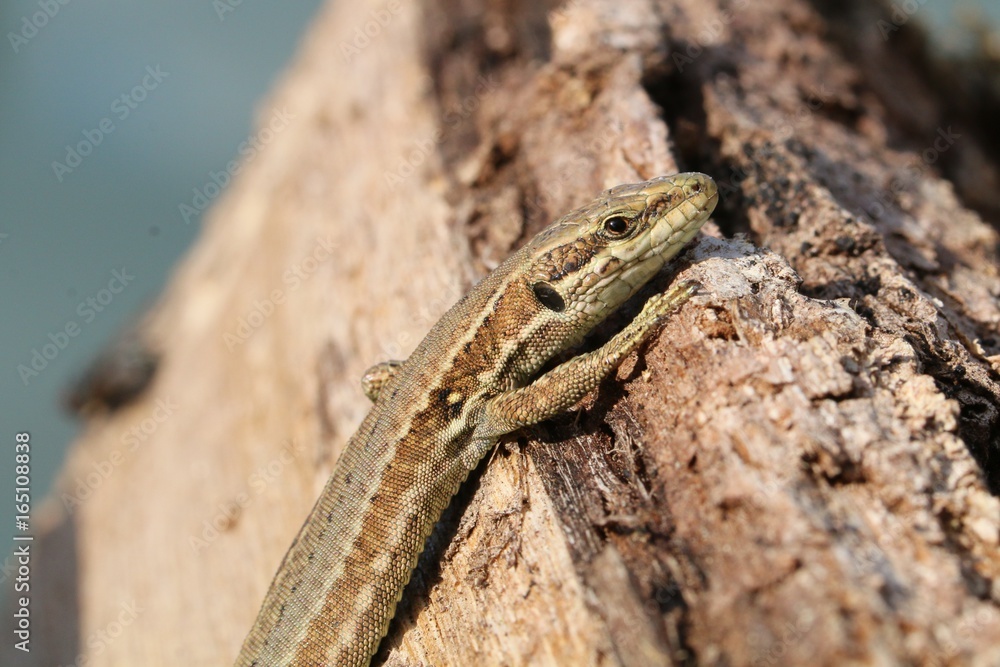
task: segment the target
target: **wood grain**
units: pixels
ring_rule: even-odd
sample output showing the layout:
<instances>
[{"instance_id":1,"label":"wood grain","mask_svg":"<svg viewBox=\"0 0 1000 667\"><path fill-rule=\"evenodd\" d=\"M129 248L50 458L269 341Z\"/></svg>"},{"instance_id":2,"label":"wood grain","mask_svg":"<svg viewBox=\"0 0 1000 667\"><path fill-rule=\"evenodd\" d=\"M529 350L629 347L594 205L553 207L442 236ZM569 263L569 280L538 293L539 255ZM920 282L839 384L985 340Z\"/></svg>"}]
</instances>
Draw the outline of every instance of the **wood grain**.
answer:
<instances>
[{"instance_id":1,"label":"wood grain","mask_svg":"<svg viewBox=\"0 0 1000 667\"><path fill-rule=\"evenodd\" d=\"M317 19L294 66L260 111L261 124L282 108L294 119L248 166L216 207L152 316L146 334L163 357L155 378L138 402L88 421L52 501L38 579L61 582L39 599L34 613L48 621L36 664L68 664L83 655L102 665L220 665L232 661L278 563L367 405L356 381L372 362L404 356L469 285L545 224L606 186L686 169L709 172L723 188L713 236L698 243L685 275L705 282L706 291L575 415L540 426L494 457L442 524L379 657L387 665L635 665L659 662L707 665L992 665L1000 662L1000 514L997 232L959 197L961 172L941 170L951 164L997 164L973 126L963 126L935 161L924 159L949 124L945 105L914 65L891 55L894 43L871 38L872 13L854 15L855 46L834 39L827 17L807 2L579 0L554 13L546 3L429 1L406 4L350 62L341 50L382 2L333 3ZM178 406L135 451L123 451L123 436L168 398ZM61 499L118 450L125 457L85 500L68 508ZM142 609L111 642L88 641L113 627L131 600ZM225 339L250 318L261 323L230 349ZM262 319L252 314L277 290L285 297Z\"/></svg>"}]
</instances>

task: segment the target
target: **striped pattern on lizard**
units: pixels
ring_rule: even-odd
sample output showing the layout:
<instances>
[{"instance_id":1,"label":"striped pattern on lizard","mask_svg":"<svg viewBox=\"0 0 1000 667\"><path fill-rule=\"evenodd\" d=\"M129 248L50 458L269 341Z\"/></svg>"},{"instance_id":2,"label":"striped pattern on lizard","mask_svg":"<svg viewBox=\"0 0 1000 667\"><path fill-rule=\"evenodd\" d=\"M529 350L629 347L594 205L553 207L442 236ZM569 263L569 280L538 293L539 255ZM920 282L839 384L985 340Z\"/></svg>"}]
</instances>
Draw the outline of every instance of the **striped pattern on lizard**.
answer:
<instances>
[{"instance_id":1,"label":"striped pattern on lizard","mask_svg":"<svg viewBox=\"0 0 1000 667\"><path fill-rule=\"evenodd\" d=\"M585 335L648 282L698 231L714 209L719 196L713 179L701 173L685 173L612 188L589 204L560 218L501 264L445 314L405 362L388 362L371 368L363 384L375 404L345 448L333 474L281 564L237 660L237 666L326 665L349 667L368 665L384 634L431 530L465 478L502 435L546 419L568 409L594 388L655 331L657 325L695 293L699 285L688 280L650 298L639 315L599 349L573 357L538 377L541 368L555 356L580 343Z\"/></svg>"}]
</instances>

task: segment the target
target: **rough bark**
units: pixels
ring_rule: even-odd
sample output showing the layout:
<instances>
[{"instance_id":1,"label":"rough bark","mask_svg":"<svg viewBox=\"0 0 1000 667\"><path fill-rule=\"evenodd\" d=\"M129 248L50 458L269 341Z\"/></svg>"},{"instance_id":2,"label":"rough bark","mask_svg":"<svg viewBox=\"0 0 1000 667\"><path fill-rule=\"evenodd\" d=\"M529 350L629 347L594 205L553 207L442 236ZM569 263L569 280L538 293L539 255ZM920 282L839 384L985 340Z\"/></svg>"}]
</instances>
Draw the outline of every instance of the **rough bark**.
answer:
<instances>
[{"instance_id":1,"label":"rough bark","mask_svg":"<svg viewBox=\"0 0 1000 667\"><path fill-rule=\"evenodd\" d=\"M893 665L992 665L1000 663L1000 511L997 233L959 199L933 155L996 170L968 127L950 127L934 92L879 36L870 7L854 17L861 35L852 46L835 41L820 10L802 1L655 0L473 3L427 0L421 3L335 2L317 20L293 68L260 115L264 125L278 108L293 117L219 202L143 331L162 359L150 385L132 404L91 417L49 506L38 574L47 584L33 611L43 624L37 664L69 664L83 654L104 665L220 665L232 661L283 554L367 406L356 382L368 364L404 356L462 291L545 224L608 186L681 170L702 170L717 177L723 196L715 221L673 272L706 285L649 346L574 412L509 440L462 491L436 531L377 659L389 665ZM389 17L365 45L352 42L375 11ZM86 476L105 464L112 470L90 486ZM128 434L148 425L136 446Z\"/></svg>"}]
</instances>

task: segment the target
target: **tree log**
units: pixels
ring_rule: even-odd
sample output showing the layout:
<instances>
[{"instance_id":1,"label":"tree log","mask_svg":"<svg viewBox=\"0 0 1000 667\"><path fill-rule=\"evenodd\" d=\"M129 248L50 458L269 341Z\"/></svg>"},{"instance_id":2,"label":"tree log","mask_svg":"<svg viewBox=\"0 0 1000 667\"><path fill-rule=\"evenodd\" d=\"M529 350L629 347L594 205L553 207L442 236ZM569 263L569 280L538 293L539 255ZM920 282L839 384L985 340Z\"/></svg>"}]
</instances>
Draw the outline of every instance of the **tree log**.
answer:
<instances>
[{"instance_id":1,"label":"tree log","mask_svg":"<svg viewBox=\"0 0 1000 667\"><path fill-rule=\"evenodd\" d=\"M278 565L367 406L357 382L366 366L408 354L437 318L471 285L544 225L607 187L686 169L714 175L723 195L713 222L654 290L679 277L700 280L705 290L670 320L657 338L571 413L507 440L461 491L434 534L376 661L388 665L1000 665L1000 367L998 237L940 173L938 158L978 160L987 176L997 170L971 128L949 125L941 101L875 28L879 9L858 4L855 48L837 41L823 10L800 0L571 0L567 2L331 2L317 18L298 58L259 116L273 136L212 210L199 239L143 326L143 337L161 359L149 386L129 405L91 415L45 511L46 530L37 540L36 664L230 665ZM639 309L636 302L598 333L606 336Z\"/></svg>"}]
</instances>

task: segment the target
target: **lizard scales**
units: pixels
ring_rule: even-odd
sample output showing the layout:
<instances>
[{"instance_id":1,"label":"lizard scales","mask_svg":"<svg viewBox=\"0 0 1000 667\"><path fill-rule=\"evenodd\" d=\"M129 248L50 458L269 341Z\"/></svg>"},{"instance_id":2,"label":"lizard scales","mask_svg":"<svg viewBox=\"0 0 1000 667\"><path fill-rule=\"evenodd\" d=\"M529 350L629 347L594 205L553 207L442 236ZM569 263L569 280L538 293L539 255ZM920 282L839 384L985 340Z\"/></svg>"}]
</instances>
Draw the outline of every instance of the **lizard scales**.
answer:
<instances>
[{"instance_id":1,"label":"lizard scales","mask_svg":"<svg viewBox=\"0 0 1000 667\"><path fill-rule=\"evenodd\" d=\"M407 361L381 364L368 373L366 391L376 403L342 453L334 472L278 570L237 661L237 666L326 665L349 667L368 665L385 632L432 528L464 479L502 435L567 410L592 389L655 330L655 326L696 291L697 283L683 282L651 298L634 321L597 350L571 358L534 380L548 360L580 342L589 331L637 291L696 234L719 200L714 180L704 174L686 173L613 188L592 202L551 224L479 283L441 318Z\"/></svg>"}]
</instances>

